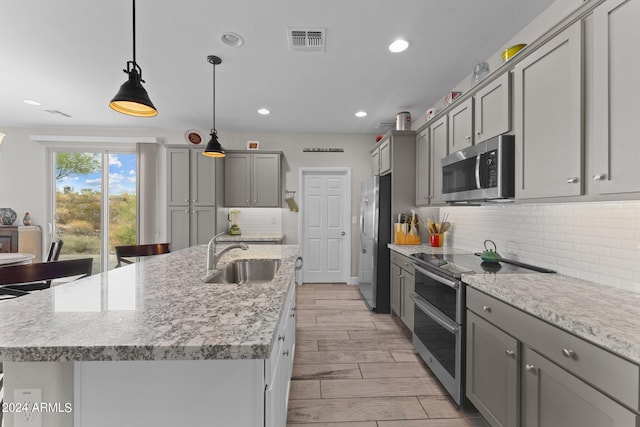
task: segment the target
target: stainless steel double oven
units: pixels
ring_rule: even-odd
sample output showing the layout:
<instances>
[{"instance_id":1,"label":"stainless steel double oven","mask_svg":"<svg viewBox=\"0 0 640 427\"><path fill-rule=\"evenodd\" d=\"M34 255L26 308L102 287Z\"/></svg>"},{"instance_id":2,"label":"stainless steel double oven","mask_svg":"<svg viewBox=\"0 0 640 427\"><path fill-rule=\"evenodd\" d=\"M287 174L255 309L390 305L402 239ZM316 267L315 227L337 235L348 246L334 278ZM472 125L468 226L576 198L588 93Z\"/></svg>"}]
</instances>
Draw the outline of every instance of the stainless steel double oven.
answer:
<instances>
[{"instance_id":1,"label":"stainless steel double oven","mask_svg":"<svg viewBox=\"0 0 640 427\"><path fill-rule=\"evenodd\" d=\"M415 291L412 296L414 301L414 325L413 344L419 354L453 398L459 405L463 405L464 393L464 365L465 339L464 335L465 295L465 288L460 280L460 276L455 274L450 275L437 266L438 262L437 258L433 258L429 261L422 260L419 256L424 254L415 254L414 258L415 276Z\"/></svg>"},{"instance_id":2,"label":"stainless steel double oven","mask_svg":"<svg viewBox=\"0 0 640 427\"><path fill-rule=\"evenodd\" d=\"M504 259L499 263L490 263L482 262L478 254L437 254L419 253L411 255L415 269L415 291L413 297L415 303L413 344L420 355L452 397L461 407L466 407L468 402L465 396L465 322L466 286L462 280L464 274L513 274L538 272L543 273L554 273L554 271L516 261Z\"/></svg>"}]
</instances>

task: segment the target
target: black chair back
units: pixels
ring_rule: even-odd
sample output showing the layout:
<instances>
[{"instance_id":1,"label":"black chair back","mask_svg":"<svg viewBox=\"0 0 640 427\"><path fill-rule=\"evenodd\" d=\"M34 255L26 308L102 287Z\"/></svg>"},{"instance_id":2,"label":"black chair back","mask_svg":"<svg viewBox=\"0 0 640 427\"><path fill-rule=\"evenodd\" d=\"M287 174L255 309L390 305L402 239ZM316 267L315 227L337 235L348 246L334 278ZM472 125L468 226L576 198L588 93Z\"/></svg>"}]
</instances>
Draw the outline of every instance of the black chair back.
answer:
<instances>
[{"instance_id":1,"label":"black chair back","mask_svg":"<svg viewBox=\"0 0 640 427\"><path fill-rule=\"evenodd\" d=\"M56 261L58 260L63 244L63 240L59 238L54 238L51 242L47 259L47 262Z\"/></svg>"},{"instance_id":2,"label":"black chair back","mask_svg":"<svg viewBox=\"0 0 640 427\"><path fill-rule=\"evenodd\" d=\"M14 285L23 283L47 281L60 278L65 278L75 276L85 277L91 275L93 259L91 258L78 259L19 265L0 268L0 285ZM16 287L12 289L22 290Z\"/></svg>"},{"instance_id":3,"label":"black chair back","mask_svg":"<svg viewBox=\"0 0 640 427\"><path fill-rule=\"evenodd\" d=\"M116 246L115 250L117 258L117 263L116 268L121 266L123 264L131 264L134 262L123 258L140 257L170 253L170 248L169 243L158 243L156 244L131 245L127 246Z\"/></svg>"}]
</instances>

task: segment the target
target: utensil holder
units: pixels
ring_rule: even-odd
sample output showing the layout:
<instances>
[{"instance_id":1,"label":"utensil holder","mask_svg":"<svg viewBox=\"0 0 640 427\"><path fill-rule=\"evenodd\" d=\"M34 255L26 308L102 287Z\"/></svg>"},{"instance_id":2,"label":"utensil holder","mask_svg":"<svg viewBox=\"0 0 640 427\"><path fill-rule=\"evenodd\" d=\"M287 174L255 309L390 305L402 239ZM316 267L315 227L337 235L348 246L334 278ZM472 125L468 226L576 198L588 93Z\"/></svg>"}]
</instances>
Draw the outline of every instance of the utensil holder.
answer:
<instances>
[{"instance_id":1,"label":"utensil holder","mask_svg":"<svg viewBox=\"0 0 640 427\"><path fill-rule=\"evenodd\" d=\"M429 237L430 246L433 247L442 247L444 242L444 233L431 233Z\"/></svg>"},{"instance_id":2,"label":"utensil holder","mask_svg":"<svg viewBox=\"0 0 640 427\"><path fill-rule=\"evenodd\" d=\"M394 243L398 245L417 245L421 243L421 239L420 236L417 232L417 230L409 224L403 223L395 223L394 226L395 233L394 234Z\"/></svg>"}]
</instances>

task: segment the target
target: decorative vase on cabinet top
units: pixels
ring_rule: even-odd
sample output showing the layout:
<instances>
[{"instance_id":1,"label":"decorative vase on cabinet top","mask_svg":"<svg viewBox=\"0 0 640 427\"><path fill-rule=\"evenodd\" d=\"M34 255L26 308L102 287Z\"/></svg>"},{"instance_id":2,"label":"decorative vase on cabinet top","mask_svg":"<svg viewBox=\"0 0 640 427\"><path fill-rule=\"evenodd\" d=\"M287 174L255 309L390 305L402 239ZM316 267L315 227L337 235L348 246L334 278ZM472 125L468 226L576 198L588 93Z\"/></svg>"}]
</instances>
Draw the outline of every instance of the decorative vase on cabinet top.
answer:
<instances>
[{"instance_id":1,"label":"decorative vase on cabinet top","mask_svg":"<svg viewBox=\"0 0 640 427\"><path fill-rule=\"evenodd\" d=\"M17 218L17 214L16 213L13 209L9 208L0 208L0 219L2 223L2 225L13 225L13 224Z\"/></svg>"}]
</instances>

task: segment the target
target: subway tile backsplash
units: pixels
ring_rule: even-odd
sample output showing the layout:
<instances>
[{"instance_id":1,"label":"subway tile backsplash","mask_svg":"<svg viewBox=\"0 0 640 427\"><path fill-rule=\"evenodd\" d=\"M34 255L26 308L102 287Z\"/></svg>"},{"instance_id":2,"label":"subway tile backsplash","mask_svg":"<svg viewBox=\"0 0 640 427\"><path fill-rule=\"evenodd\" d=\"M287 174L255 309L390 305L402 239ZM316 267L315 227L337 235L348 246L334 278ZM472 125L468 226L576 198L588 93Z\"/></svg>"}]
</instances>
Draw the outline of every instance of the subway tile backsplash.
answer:
<instances>
[{"instance_id":1,"label":"subway tile backsplash","mask_svg":"<svg viewBox=\"0 0 640 427\"><path fill-rule=\"evenodd\" d=\"M605 285L640 293L640 202L596 202L590 203L569 203L522 205L505 205L470 207L455 206L440 208L440 215L448 214L453 227L444 242L462 249L482 251L484 239L491 239L497 244L498 252L504 257L553 269L563 274Z\"/></svg>"},{"instance_id":2,"label":"subway tile backsplash","mask_svg":"<svg viewBox=\"0 0 640 427\"><path fill-rule=\"evenodd\" d=\"M231 209L239 210L237 221L243 235L267 235L282 234L282 209L278 208L222 208L226 211L225 216Z\"/></svg>"}]
</instances>

